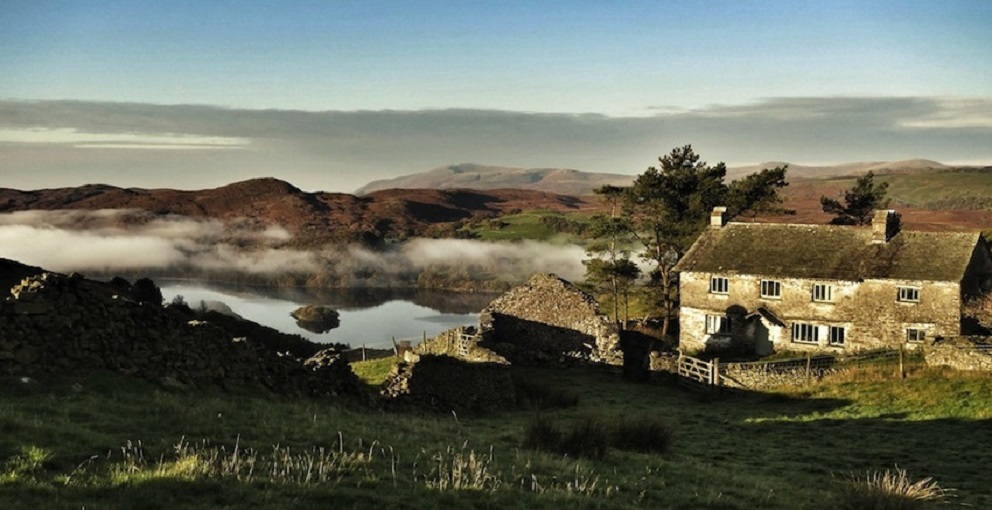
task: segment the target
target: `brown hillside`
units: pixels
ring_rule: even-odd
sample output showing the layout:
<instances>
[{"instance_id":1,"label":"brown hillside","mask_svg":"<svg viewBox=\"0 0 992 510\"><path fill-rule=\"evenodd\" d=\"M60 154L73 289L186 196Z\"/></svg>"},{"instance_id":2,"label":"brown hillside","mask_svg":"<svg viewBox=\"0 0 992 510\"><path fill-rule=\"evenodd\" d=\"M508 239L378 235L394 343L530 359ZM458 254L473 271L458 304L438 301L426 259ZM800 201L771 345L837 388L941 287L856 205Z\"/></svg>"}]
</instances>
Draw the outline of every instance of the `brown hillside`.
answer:
<instances>
[{"instance_id":1,"label":"brown hillside","mask_svg":"<svg viewBox=\"0 0 992 510\"><path fill-rule=\"evenodd\" d=\"M477 217L493 216L516 210L541 209L564 211L588 209L596 205L589 199L518 189L486 190L443 190L399 189L378 191L362 197L342 193L305 192L283 181L266 178L244 181L214 189L191 191L156 189L121 188L105 185L26 191L0 188L0 212L71 209L93 210L106 209L141 209L157 214L174 214L197 218L212 218L258 226L280 225L295 235L299 244L310 244L327 240L360 239L371 236L419 235L434 225Z\"/></svg>"}]
</instances>

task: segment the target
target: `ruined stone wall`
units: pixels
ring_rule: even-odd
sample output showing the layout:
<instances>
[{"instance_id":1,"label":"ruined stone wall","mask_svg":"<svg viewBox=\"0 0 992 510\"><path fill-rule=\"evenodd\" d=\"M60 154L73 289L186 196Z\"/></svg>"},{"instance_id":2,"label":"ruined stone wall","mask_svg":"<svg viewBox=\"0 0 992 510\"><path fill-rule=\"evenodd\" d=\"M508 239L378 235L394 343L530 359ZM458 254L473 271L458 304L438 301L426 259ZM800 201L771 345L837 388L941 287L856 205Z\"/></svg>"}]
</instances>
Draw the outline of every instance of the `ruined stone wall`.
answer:
<instances>
[{"instance_id":1,"label":"ruined stone wall","mask_svg":"<svg viewBox=\"0 0 992 510\"><path fill-rule=\"evenodd\" d=\"M419 344L412 349L416 355L439 355L448 356L474 362L484 362L505 364L509 362L502 356L491 350L480 345L482 336L476 328L470 326L455 328L444 332Z\"/></svg>"},{"instance_id":2,"label":"ruined stone wall","mask_svg":"<svg viewBox=\"0 0 992 510\"><path fill-rule=\"evenodd\" d=\"M516 389L508 369L505 365L490 363L471 363L450 357L424 354L415 362L401 363L394 367L383 386L381 393L393 405L405 405L447 413L454 411L460 412L483 413L514 408L516 402Z\"/></svg>"},{"instance_id":3,"label":"ruined stone wall","mask_svg":"<svg viewBox=\"0 0 992 510\"><path fill-rule=\"evenodd\" d=\"M172 385L197 386L260 385L280 393L315 395L359 394L362 386L345 361L339 359L336 352L321 351L305 362L270 351L260 344L245 338L234 338L223 329L210 323L193 320L183 312L149 303L139 303L113 293L113 289L105 284L52 273L28 278L12 289L10 296L0 303L0 374L69 373L94 369L107 369Z\"/></svg>"},{"instance_id":4,"label":"ruined stone wall","mask_svg":"<svg viewBox=\"0 0 992 510\"><path fill-rule=\"evenodd\" d=\"M525 284L510 291L493 301L481 314L481 324L485 340L484 345L514 362L536 362L557 360L564 356L595 362L622 363L618 330L614 323L599 313L595 299L553 274L540 274L534 276Z\"/></svg>"},{"instance_id":5,"label":"ruined stone wall","mask_svg":"<svg viewBox=\"0 0 992 510\"><path fill-rule=\"evenodd\" d=\"M929 366L948 366L960 370L981 371L992 372L992 338L986 337L955 337L951 338L945 338L938 341L928 341L922 349L925 361Z\"/></svg>"},{"instance_id":6,"label":"ruined stone wall","mask_svg":"<svg viewBox=\"0 0 992 510\"><path fill-rule=\"evenodd\" d=\"M873 280L859 282L775 278L781 285L781 298L760 298L761 276L700 273L688 272L680 275L680 284L682 308L680 318L680 345L687 352L728 349L732 337L735 342L747 343L748 337L744 334L745 318L763 307L783 323L785 327L769 327L769 336L776 350L815 351L826 350L853 351L895 347L906 342L906 328L923 328L928 338L960 335L961 290L957 284L944 282ZM820 329L819 344L792 343L791 326L793 322L811 323ZM731 336L706 334L706 314L731 316ZM833 300L828 303L813 302L812 297L813 283L824 283L833 286ZM921 289L919 303L905 303L897 301L898 286L909 286ZM725 295L709 293L710 276L726 276L729 280L729 292ZM829 346L828 326L846 327L844 347Z\"/></svg>"}]
</instances>

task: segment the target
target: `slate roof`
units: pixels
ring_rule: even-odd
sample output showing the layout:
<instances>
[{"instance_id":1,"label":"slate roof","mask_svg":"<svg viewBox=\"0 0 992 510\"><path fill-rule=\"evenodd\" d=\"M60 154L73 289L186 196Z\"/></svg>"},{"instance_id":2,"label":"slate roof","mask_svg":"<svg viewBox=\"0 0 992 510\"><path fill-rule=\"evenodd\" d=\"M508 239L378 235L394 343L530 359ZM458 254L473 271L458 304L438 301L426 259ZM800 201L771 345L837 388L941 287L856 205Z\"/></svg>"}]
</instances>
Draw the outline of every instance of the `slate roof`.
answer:
<instances>
[{"instance_id":1,"label":"slate roof","mask_svg":"<svg viewBox=\"0 0 992 510\"><path fill-rule=\"evenodd\" d=\"M871 227L743 223L729 223L721 228L708 228L697 240L676 267L676 271L742 274L787 278L801 278L855 281L863 279L890 279L961 282L980 236L976 233L900 231L887 243L872 243Z\"/></svg>"}]
</instances>

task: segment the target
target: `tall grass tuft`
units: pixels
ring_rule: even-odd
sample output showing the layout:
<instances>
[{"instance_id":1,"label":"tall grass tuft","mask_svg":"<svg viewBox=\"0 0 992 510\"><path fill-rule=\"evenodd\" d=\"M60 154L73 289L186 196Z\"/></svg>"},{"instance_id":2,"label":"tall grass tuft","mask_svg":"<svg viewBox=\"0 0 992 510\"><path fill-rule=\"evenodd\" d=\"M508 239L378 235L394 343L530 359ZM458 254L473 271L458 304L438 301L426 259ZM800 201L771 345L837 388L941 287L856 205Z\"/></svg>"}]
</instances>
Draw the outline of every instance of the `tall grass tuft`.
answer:
<instances>
[{"instance_id":1,"label":"tall grass tuft","mask_svg":"<svg viewBox=\"0 0 992 510\"><path fill-rule=\"evenodd\" d=\"M577 406L580 398L575 394L560 390L552 386L518 376L513 379L518 405L525 408L544 410L567 408Z\"/></svg>"},{"instance_id":2,"label":"tall grass tuft","mask_svg":"<svg viewBox=\"0 0 992 510\"><path fill-rule=\"evenodd\" d=\"M467 445L463 444L461 449L456 449L449 446L444 450L429 456L431 470L424 479L425 486L431 489L440 490L468 490L493 492L499 489L502 484L499 472L494 470L494 455L492 446L488 453L479 453L474 450L466 450Z\"/></svg>"},{"instance_id":3,"label":"tall grass tuft","mask_svg":"<svg viewBox=\"0 0 992 510\"><path fill-rule=\"evenodd\" d=\"M612 446L622 450L650 453L663 453L669 448L673 434L672 430L666 423L654 418L639 418L635 420L627 418L623 418L612 426Z\"/></svg>"},{"instance_id":4,"label":"tall grass tuft","mask_svg":"<svg viewBox=\"0 0 992 510\"><path fill-rule=\"evenodd\" d=\"M563 428L552 422L545 415L537 415L529 423L526 429L523 444L525 448L557 453L570 456L597 459L601 459L605 457L608 451L610 440L610 431L599 418L585 417L574 423L569 427Z\"/></svg>"},{"instance_id":5,"label":"tall grass tuft","mask_svg":"<svg viewBox=\"0 0 992 510\"><path fill-rule=\"evenodd\" d=\"M926 508L931 504L944 501L948 495L948 490L941 488L930 476L913 482L904 470L897 467L893 470L869 472L863 477L852 476L839 495L838 508L850 510L912 510Z\"/></svg>"}]
</instances>

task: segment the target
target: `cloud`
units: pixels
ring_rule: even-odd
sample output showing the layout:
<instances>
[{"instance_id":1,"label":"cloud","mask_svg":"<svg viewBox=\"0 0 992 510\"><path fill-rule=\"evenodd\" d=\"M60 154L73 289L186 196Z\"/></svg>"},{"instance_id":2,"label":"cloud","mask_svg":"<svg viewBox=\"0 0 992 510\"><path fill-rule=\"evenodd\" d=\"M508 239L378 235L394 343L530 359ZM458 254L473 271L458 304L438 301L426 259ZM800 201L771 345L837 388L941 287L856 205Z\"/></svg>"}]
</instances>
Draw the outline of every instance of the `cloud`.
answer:
<instances>
[{"instance_id":1,"label":"cloud","mask_svg":"<svg viewBox=\"0 0 992 510\"><path fill-rule=\"evenodd\" d=\"M288 232L277 226L258 231L225 225L218 220L196 220L179 216L155 216L143 211L129 210L59 210L55 211L24 211L0 214L0 256L61 272L186 269L211 271L232 270L252 274L304 273L319 271L320 266L317 256L307 252L272 248L270 244L290 238ZM256 250L236 249L234 244L245 241L257 244Z\"/></svg>"},{"instance_id":2,"label":"cloud","mask_svg":"<svg viewBox=\"0 0 992 510\"><path fill-rule=\"evenodd\" d=\"M24 211L0 215L0 256L61 272L107 272L137 270L188 272L194 274L205 272L236 272L253 275L328 275L340 281L384 286L410 284L424 271L463 276L469 279L479 276L521 281L538 272L554 272L567 279L578 281L584 276L583 248L572 245L559 246L536 242L492 243L474 240L416 239L379 252L357 246L331 247L316 251L302 251L274 247L291 236L283 229L275 226L261 231L244 229L215 220L202 220L176 216L158 217L142 211L128 210L64 211ZM253 248L241 248L243 241L251 242Z\"/></svg>"},{"instance_id":3,"label":"cloud","mask_svg":"<svg viewBox=\"0 0 992 510\"><path fill-rule=\"evenodd\" d=\"M66 143L17 143L0 141L0 170L6 186L28 189L105 182L121 186L199 188L215 187L252 177L275 176L306 190L351 191L369 182L458 163L473 163L530 168L563 168L636 175L675 146L691 143L706 160L734 165L765 161L786 161L798 164L898 160L921 158L943 161L992 161L992 98L878 97L782 97L735 105L715 105L688 111L659 111L652 117L612 117L594 114L555 114L461 109L409 111L334 111L322 112L230 109L208 106L52 101L0 101L0 131L67 137ZM152 158L143 151L110 149L118 145L147 146L139 137L152 137L154 146L243 148L251 150L161 150ZM83 141L91 133L104 138ZM105 136L122 136L126 143Z\"/></svg>"},{"instance_id":4,"label":"cloud","mask_svg":"<svg viewBox=\"0 0 992 510\"><path fill-rule=\"evenodd\" d=\"M214 136L202 136L170 133L160 134L118 133L93 133L81 132L73 128L34 128L14 128L0 129L0 143L29 144L63 144L78 148L103 148L126 149L169 150L241 149L249 145L250 141L245 138Z\"/></svg>"}]
</instances>

